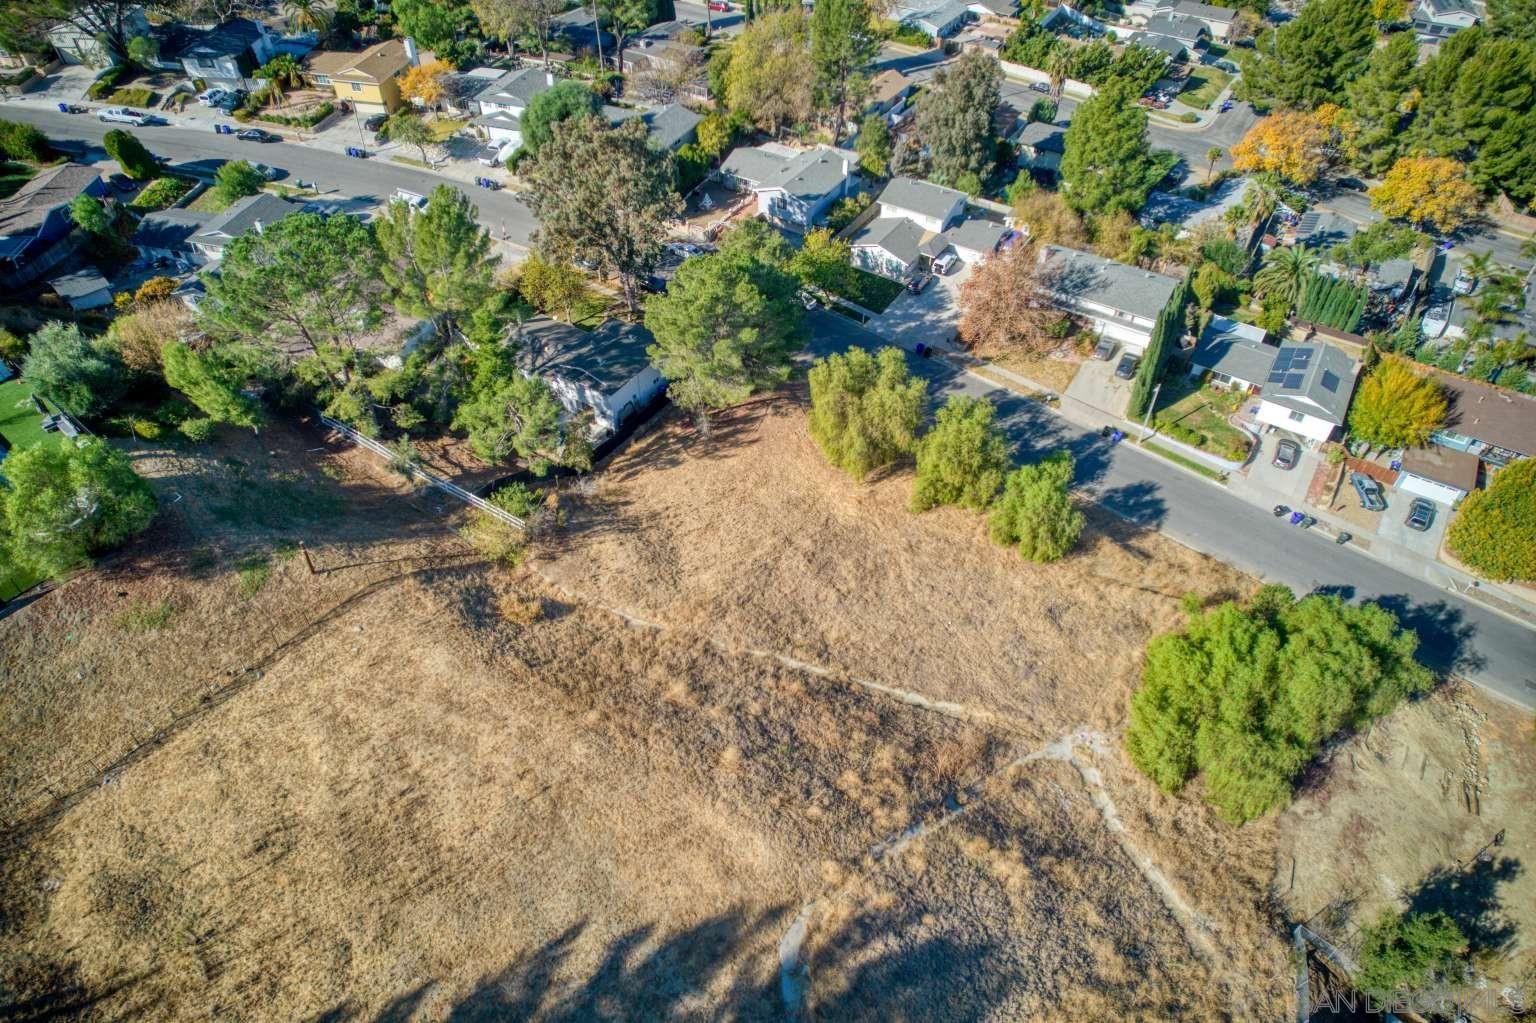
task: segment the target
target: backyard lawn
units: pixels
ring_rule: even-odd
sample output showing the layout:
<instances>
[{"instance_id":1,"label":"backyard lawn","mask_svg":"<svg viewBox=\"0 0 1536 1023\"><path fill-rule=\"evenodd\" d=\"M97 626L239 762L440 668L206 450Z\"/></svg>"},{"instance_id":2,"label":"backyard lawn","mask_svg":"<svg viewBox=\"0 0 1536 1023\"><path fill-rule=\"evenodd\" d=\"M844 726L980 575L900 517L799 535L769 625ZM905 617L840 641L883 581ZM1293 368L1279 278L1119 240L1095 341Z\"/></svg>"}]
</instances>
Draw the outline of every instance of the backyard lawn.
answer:
<instances>
[{"instance_id":1,"label":"backyard lawn","mask_svg":"<svg viewBox=\"0 0 1536 1023\"><path fill-rule=\"evenodd\" d=\"M1214 67L1202 66L1190 75L1187 88L1177 98L1188 106L1198 109L1208 109L1231 80L1231 75Z\"/></svg>"},{"instance_id":2,"label":"backyard lawn","mask_svg":"<svg viewBox=\"0 0 1536 1023\"><path fill-rule=\"evenodd\" d=\"M1197 379L1180 374L1165 379L1153 421L1154 428L1173 438L1229 460L1240 461L1247 455L1249 435L1227 422L1227 417L1241 407L1244 395L1215 389L1204 385Z\"/></svg>"}]
</instances>

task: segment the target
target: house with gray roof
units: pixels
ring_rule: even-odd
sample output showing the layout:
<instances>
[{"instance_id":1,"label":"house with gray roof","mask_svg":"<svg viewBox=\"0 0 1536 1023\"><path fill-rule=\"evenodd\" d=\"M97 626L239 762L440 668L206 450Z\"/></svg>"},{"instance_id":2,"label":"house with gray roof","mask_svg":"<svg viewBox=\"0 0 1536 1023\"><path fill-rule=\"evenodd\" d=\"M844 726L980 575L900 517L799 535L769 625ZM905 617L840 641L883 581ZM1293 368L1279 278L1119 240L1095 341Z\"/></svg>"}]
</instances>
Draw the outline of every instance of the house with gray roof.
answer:
<instances>
[{"instance_id":1,"label":"house with gray roof","mask_svg":"<svg viewBox=\"0 0 1536 1023\"><path fill-rule=\"evenodd\" d=\"M530 67L506 72L478 91L472 101L479 114L471 122L485 131L492 141L502 144L521 145L520 119L534 97L556 84L555 75L546 69Z\"/></svg>"},{"instance_id":2,"label":"house with gray roof","mask_svg":"<svg viewBox=\"0 0 1536 1023\"><path fill-rule=\"evenodd\" d=\"M1191 375L1209 374L1214 383L1247 392L1255 391L1268 374L1273 364L1277 347L1265 343L1266 333L1262 328L1220 316L1213 316L1201 334L1189 357Z\"/></svg>"},{"instance_id":3,"label":"house with gray roof","mask_svg":"<svg viewBox=\"0 0 1536 1023\"><path fill-rule=\"evenodd\" d=\"M896 280L906 280L919 270L924 256L934 254L924 251L924 243L938 236L909 219L902 217L887 218L882 216L869 222L849 239L852 263L861 269Z\"/></svg>"},{"instance_id":4,"label":"house with gray roof","mask_svg":"<svg viewBox=\"0 0 1536 1023\"><path fill-rule=\"evenodd\" d=\"M962 261L969 264L976 264L995 252L1004 239L1012 233L1006 225L997 221L978 217L967 217L949 228L940 236Z\"/></svg>"},{"instance_id":5,"label":"house with gray roof","mask_svg":"<svg viewBox=\"0 0 1536 1023\"><path fill-rule=\"evenodd\" d=\"M1417 40L1422 43L1435 44L1463 29L1477 25L1480 20L1477 8L1470 0L1417 0L1410 12L1410 18Z\"/></svg>"},{"instance_id":6,"label":"house with gray roof","mask_svg":"<svg viewBox=\"0 0 1536 1023\"><path fill-rule=\"evenodd\" d=\"M877 200L880 218L905 218L913 221L928 232L941 232L963 215L967 199L964 192L919 179L908 177L895 177L882 190Z\"/></svg>"},{"instance_id":7,"label":"house with gray roof","mask_svg":"<svg viewBox=\"0 0 1536 1023\"><path fill-rule=\"evenodd\" d=\"M1282 344L1276 350L1273 363L1259 386L1259 403L1254 416L1258 422L1295 433L1314 443L1326 442L1342 432L1359 369L1358 362L1333 345L1303 342Z\"/></svg>"},{"instance_id":8,"label":"house with gray roof","mask_svg":"<svg viewBox=\"0 0 1536 1023\"><path fill-rule=\"evenodd\" d=\"M1010 137L1020 163L1029 169L1053 176L1058 172L1065 147L1065 127L1053 123L1037 121L1027 121L1017 125Z\"/></svg>"},{"instance_id":9,"label":"house with gray roof","mask_svg":"<svg viewBox=\"0 0 1536 1023\"><path fill-rule=\"evenodd\" d=\"M1209 40L1211 36L1211 32L1203 20L1171 10L1164 10L1149 19L1146 26L1146 34L1153 36L1162 36L1171 38L1181 43L1190 50L1196 49L1200 44Z\"/></svg>"},{"instance_id":10,"label":"house with gray roof","mask_svg":"<svg viewBox=\"0 0 1536 1023\"><path fill-rule=\"evenodd\" d=\"M645 327L611 318L590 332L546 317L536 317L514 329L520 371L545 381L570 416L592 415L592 440L599 441L617 431L632 416L656 400L667 384L650 362L647 349L655 340Z\"/></svg>"},{"instance_id":11,"label":"house with gray roof","mask_svg":"<svg viewBox=\"0 0 1536 1023\"><path fill-rule=\"evenodd\" d=\"M0 283L16 288L37 279L39 275L59 263L71 250L64 244L73 231L73 222L69 214L70 203L82 193L99 198L107 196L107 188L96 169L76 163L64 163L40 172L9 197L0 200Z\"/></svg>"},{"instance_id":12,"label":"house with gray roof","mask_svg":"<svg viewBox=\"0 0 1536 1023\"><path fill-rule=\"evenodd\" d=\"M853 193L859 179L857 153L824 145L801 151L770 143L755 147L737 147L724 162L716 175L730 187L752 191L756 196L758 212L780 226L799 231L808 230L821 220L836 201Z\"/></svg>"},{"instance_id":13,"label":"house with gray roof","mask_svg":"<svg viewBox=\"0 0 1536 1023\"><path fill-rule=\"evenodd\" d=\"M1133 33L1128 43L1161 52L1172 62L1179 63L1185 61L1188 57L1189 45L1177 38L1164 34L1147 31Z\"/></svg>"},{"instance_id":14,"label":"house with gray roof","mask_svg":"<svg viewBox=\"0 0 1536 1023\"><path fill-rule=\"evenodd\" d=\"M243 197L212 218L193 236L192 243L196 251L208 262L215 262L221 259L227 246L237 238L251 231L258 231L299 210L299 206L270 193L263 192L255 195Z\"/></svg>"},{"instance_id":15,"label":"house with gray roof","mask_svg":"<svg viewBox=\"0 0 1536 1023\"><path fill-rule=\"evenodd\" d=\"M1310 210L1302 214L1294 230L1293 241L1298 245L1326 250L1335 245L1347 243L1357 232L1358 228L1352 221L1334 212L1326 210Z\"/></svg>"},{"instance_id":16,"label":"house with gray roof","mask_svg":"<svg viewBox=\"0 0 1536 1023\"><path fill-rule=\"evenodd\" d=\"M1162 224L1173 224L1179 228L1179 237L1183 237L1195 228L1206 223L1223 224L1229 210L1246 205L1252 180L1246 176L1222 180L1203 202L1172 193L1153 190L1138 215L1139 223L1150 229Z\"/></svg>"},{"instance_id":17,"label":"house with gray roof","mask_svg":"<svg viewBox=\"0 0 1536 1023\"><path fill-rule=\"evenodd\" d=\"M1171 300L1179 282L1172 278L1085 252L1054 245L1045 245L1040 248L1039 260L1045 288L1055 308L1087 319L1098 334L1123 344L1129 353L1138 355L1145 350L1159 316Z\"/></svg>"},{"instance_id":18,"label":"house with gray roof","mask_svg":"<svg viewBox=\"0 0 1536 1023\"><path fill-rule=\"evenodd\" d=\"M615 125L637 117L646 125L648 138L651 144L659 150L674 152L682 146L695 141L697 128L704 117L680 103L670 103L656 108L645 110L607 106L603 108L604 116Z\"/></svg>"},{"instance_id":19,"label":"house with gray roof","mask_svg":"<svg viewBox=\"0 0 1536 1023\"><path fill-rule=\"evenodd\" d=\"M207 227L214 214L174 207L163 210L146 213L139 222L130 240L138 250L141 257L150 260L163 259L181 259L201 262L204 258L194 245L194 237Z\"/></svg>"},{"instance_id":20,"label":"house with gray roof","mask_svg":"<svg viewBox=\"0 0 1536 1023\"><path fill-rule=\"evenodd\" d=\"M930 0L904 0L893 9L892 18L901 24L915 27L937 42L953 35L961 29L972 16L967 3L960 0L944 0L936 3Z\"/></svg>"},{"instance_id":21,"label":"house with gray roof","mask_svg":"<svg viewBox=\"0 0 1536 1023\"><path fill-rule=\"evenodd\" d=\"M106 307L112 305L113 299L109 283L99 271L88 267L50 280L49 285L58 296L75 311L80 311Z\"/></svg>"},{"instance_id":22,"label":"house with gray roof","mask_svg":"<svg viewBox=\"0 0 1536 1023\"><path fill-rule=\"evenodd\" d=\"M1211 38L1219 42L1226 42L1230 37L1236 14L1234 9L1224 8L1192 0L1137 0L1126 8L1132 24L1146 24L1160 14L1177 15L1197 20L1203 24Z\"/></svg>"}]
</instances>

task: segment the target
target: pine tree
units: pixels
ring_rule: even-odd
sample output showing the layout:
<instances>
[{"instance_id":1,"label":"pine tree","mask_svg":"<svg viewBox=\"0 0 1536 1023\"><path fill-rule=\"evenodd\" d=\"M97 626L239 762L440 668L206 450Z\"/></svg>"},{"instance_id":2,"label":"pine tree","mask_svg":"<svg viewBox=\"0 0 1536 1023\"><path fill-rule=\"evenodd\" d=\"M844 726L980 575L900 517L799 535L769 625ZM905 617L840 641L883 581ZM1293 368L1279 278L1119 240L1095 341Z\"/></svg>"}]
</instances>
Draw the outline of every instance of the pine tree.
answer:
<instances>
[{"instance_id":1,"label":"pine tree","mask_svg":"<svg viewBox=\"0 0 1536 1023\"><path fill-rule=\"evenodd\" d=\"M1065 150L1060 169L1067 204L1080 213L1111 214L1119 211L1138 212L1161 173L1161 165L1152 158L1147 135L1147 115L1136 103L1134 90L1120 82L1112 82L1078 107L1065 136Z\"/></svg>"},{"instance_id":2,"label":"pine tree","mask_svg":"<svg viewBox=\"0 0 1536 1023\"><path fill-rule=\"evenodd\" d=\"M1357 165L1372 173L1383 172L1403 150L1403 123L1407 115L1405 108L1416 85L1418 51L1414 34L1410 31L1390 35L1386 45L1372 53L1363 71L1347 86L1348 103L1358 131L1354 144Z\"/></svg>"},{"instance_id":3,"label":"pine tree","mask_svg":"<svg viewBox=\"0 0 1536 1023\"><path fill-rule=\"evenodd\" d=\"M865 0L819 0L810 17L811 61L815 69L817 99L820 106L834 111L832 142L835 146L840 143L850 96L856 77L877 53L879 40L872 27L871 13Z\"/></svg>"},{"instance_id":4,"label":"pine tree","mask_svg":"<svg viewBox=\"0 0 1536 1023\"><path fill-rule=\"evenodd\" d=\"M932 179L951 187L966 174L985 179L992 169L994 157L993 117L1000 99L1001 70L997 60L985 51L969 50L951 65L936 72L932 88L919 102L917 116L917 133L929 150L932 162Z\"/></svg>"}]
</instances>

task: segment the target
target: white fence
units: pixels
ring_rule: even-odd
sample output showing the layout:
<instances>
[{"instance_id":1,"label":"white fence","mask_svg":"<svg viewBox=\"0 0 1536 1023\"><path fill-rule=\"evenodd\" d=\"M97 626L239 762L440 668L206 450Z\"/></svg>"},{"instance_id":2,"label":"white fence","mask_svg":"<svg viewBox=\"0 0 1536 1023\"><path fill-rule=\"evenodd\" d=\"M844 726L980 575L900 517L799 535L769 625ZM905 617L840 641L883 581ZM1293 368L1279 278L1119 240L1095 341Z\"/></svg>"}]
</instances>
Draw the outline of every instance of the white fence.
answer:
<instances>
[{"instance_id":1,"label":"white fence","mask_svg":"<svg viewBox=\"0 0 1536 1023\"><path fill-rule=\"evenodd\" d=\"M443 491L460 500L521 530L526 529L526 523L521 519L449 481L428 473L416 466L412 465L407 467L411 477ZM346 437L354 443L387 459L395 459L396 453L378 441L367 437L343 423L322 414L318 417L324 425Z\"/></svg>"}]
</instances>

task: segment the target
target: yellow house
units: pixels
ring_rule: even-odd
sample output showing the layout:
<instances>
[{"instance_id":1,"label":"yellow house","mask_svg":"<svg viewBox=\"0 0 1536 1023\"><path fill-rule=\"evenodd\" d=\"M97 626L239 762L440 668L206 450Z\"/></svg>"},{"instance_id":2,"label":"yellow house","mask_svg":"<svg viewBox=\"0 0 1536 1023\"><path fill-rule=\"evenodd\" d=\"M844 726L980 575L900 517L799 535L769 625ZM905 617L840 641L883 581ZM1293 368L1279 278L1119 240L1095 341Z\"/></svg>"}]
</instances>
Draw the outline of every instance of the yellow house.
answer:
<instances>
[{"instance_id":1,"label":"yellow house","mask_svg":"<svg viewBox=\"0 0 1536 1023\"><path fill-rule=\"evenodd\" d=\"M361 114L392 113L403 104L398 79L412 64L414 47L401 40L392 39L377 44L358 54L325 53L313 54L309 62L309 72L316 84L330 84L338 99L350 102Z\"/></svg>"}]
</instances>

